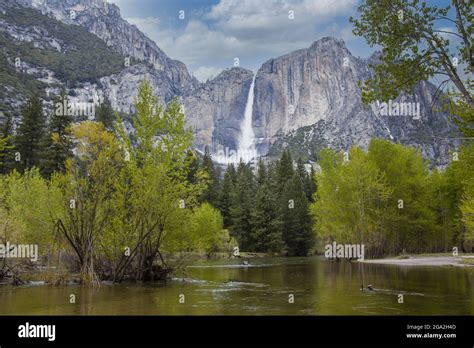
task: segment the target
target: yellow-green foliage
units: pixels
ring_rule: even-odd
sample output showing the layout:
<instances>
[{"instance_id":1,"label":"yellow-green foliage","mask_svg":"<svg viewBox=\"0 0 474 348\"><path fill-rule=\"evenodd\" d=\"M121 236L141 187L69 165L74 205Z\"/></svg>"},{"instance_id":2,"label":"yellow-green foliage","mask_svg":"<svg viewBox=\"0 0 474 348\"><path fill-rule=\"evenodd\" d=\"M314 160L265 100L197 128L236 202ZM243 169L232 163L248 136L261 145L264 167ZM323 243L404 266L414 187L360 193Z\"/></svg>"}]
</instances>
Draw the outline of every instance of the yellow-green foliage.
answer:
<instances>
[{"instance_id":1,"label":"yellow-green foliage","mask_svg":"<svg viewBox=\"0 0 474 348\"><path fill-rule=\"evenodd\" d=\"M428 170L419 152L412 148L378 139L372 139L367 153L356 147L351 149L348 160L344 162L343 155L330 150L323 151L321 155L321 172L316 174L315 178L318 188L311 210L316 222L314 228L322 245L333 240L339 243L364 243L366 252L370 256L377 256L407 252L447 252L455 246L468 252L472 245L473 233L474 185L474 146L462 148L458 161L453 161L445 171Z\"/></svg>"},{"instance_id":2,"label":"yellow-green foliage","mask_svg":"<svg viewBox=\"0 0 474 348\"><path fill-rule=\"evenodd\" d=\"M192 214L189 228L193 237L194 235L197 242L195 245L198 249L206 251L208 253L220 251L226 247L222 243L224 233L223 226L223 219L219 211L207 203L205 203L195 209Z\"/></svg>"},{"instance_id":3,"label":"yellow-green foliage","mask_svg":"<svg viewBox=\"0 0 474 348\"><path fill-rule=\"evenodd\" d=\"M197 171L194 182L189 182L188 177L192 156L188 156L192 143L192 133L185 128L185 118L176 99L164 107L160 106L149 83L145 81L141 86L135 101L137 114L134 120L135 133L132 139L119 122L115 133L108 131L101 123L86 121L72 126L71 134L76 154L66 162L66 172L53 174L50 179L43 179L37 169L28 170L22 175L16 172L0 177L0 238L13 242L38 243L41 248L50 248L60 241L77 259L84 281L96 281L98 270L107 278L119 281L133 268L138 279L151 279L150 273L156 264L166 268L165 253L197 250L209 252L225 249L231 238L223 230L222 215L209 204L199 205L199 199L208 182L205 172Z\"/></svg>"},{"instance_id":4,"label":"yellow-green foliage","mask_svg":"<svg viewBox=\"0 0 474 348\"><path fill-rule=\"evenodd\" d=\"M460 209L462 220L466 229L465 234L466 232L465 238L467 242L474 246L474 144L469 147L466 147L462 153L461 152L460 165L462 174L462 184L464 188L462 195Z\"/></svg>"},{"instance_id":5,"label":"yellow-green foliage","mask_svg":"<svg viewBox=\"0 0 474 348\"><path fill-rule=\"evenodd\" d=\"M1 185L0 194L0 213L2 216L2 223L0 229L0 235L7 241L24 244L38 244L40 255L44 255L49 248L52 242L56 240L54 232L55 221L54 218L60 211L60 193L57 187L40 176L38 169L33 169L27 171L22 175L15 171L8 175L0 178Z\"/></svg>"},{"instance_id":6,"label":"yellow-green foliage","mask_svg":"<svg viewBox=\"0 0 474 348\"><path fill-rule=\"evenodd\" d=\"M369 160L367 154L359 148L355 147L350 150L348 161L343 161L343 154L337 154L330 150L323 151L321 155L321 172L316 175L318 190L311 211L317 222L315 228L321 240L335 240L339 243L365 243L375 246L380 244L380 235L382 231L382 207L392 193L382 173L373 162Z\"/></svg>"}]
</instances>

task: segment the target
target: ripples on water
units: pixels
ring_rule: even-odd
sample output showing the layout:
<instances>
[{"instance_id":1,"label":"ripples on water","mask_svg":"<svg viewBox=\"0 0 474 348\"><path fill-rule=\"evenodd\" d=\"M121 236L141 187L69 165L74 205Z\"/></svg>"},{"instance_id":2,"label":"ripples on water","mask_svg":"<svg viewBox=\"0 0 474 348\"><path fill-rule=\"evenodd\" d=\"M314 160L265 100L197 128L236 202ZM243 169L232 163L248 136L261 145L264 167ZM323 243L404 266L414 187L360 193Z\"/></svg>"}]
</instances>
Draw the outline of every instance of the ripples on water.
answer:
<instances>
[{"instance_id":1,"label":"ripples on water","mask_svg":"<svg viewBox=\"0 0 474 348\"><path fill-rule=\"evenodd\" d=\"M328 261L317 257L306 258L286 258L250 259L248 265L242 264L242 260L223 260L199 261L186 269L186 276L178 275L166 283L139 284L135 283L110 284L95 288L75 286L51 287L38 283L23 287L0 286L0 314L65 314L196 315L395 315L474 315L474 273L472 268L434 267L401 267L393 265L364 264ZM374 286L375 291L359 291L361 284ZM69 304L69 296L73 292L76 296L76 304ZM398 304L398 294L404 294L404 304ZM177 302L182 293L186 299L184 304ZM288 301L290 294L294 296L294 304Z\"/></svg>"}]
</instances>

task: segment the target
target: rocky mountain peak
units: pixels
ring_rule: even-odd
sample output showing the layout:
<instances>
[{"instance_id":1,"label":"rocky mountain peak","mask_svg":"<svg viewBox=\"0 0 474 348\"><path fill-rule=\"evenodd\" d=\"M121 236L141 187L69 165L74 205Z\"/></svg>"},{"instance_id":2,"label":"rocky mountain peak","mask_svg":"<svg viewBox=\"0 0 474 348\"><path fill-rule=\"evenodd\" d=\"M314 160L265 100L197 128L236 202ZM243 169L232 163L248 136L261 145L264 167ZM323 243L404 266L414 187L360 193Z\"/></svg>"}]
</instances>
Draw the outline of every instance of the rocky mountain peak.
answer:
<instances>
[{"instance_id":1,"label":"rocky mountain peak","mask_svg":"<svg viewBox=\"0 0 474 348\"><path fill-rule=\"evenodd\" d=\"M325 146L344 151L355 144L366 148L371 138L383 138L419 147L426 158L435 159L438 166L446 162L452 144L437 142L436 138L444 138L456 130L445 113L434 111L432 107L434 88L429 82L421 82L410 95L404 95L395 100L416 104L411 110L420 110L416 115L385 115L362 103L359 82L369 78L372 72L368 64L377 62L378 52L366 59L354 57L342 40L331 37L323 37L305 48L265 61L256 73L251 114L252 132L259 156L278 156L282 149L289 147L304 159L315 159L319 150ZM74 91L78 99L88 99L91 93L108 97L116 109L127 112L132 109L133 98L141 81L146 78L152 85L161 102L165 103L175 96L183 103L188 125L193 130L195 147L201 151L208 145L213 153L238 150L242 132L241 127L245 112L254 73L244 68L234 67L226 69L214 78L202 84L191 76L183 63L169 58L159 47L136 27L121 18L119 8L102 0L4 0L0 6L25 6L34 8L65 23L79 25L105 42L108 47L126 57L135 58L135 62L116 73L104 76L87 91L80 87Z\"/></svg>"},{"instance_id":2,"label":"rocky mountain peak","mask_svg":"<svg viewBox=\"0 0 474 348\"><path fill-rule=\"evenodd\" d=\"M343 49L347 49L344 40L335 38L330 36L326 37L323 37L320 39L313 42L308 49L311 51L316 50L326 51L331 48L336 47Z\"/></svg>"},{"instance_id":3,"label":"rocky mountain peak","mask_svg":"<svg viewBox=\"0 0 474 348\"><path fill-rule=\"evenodd\" d=\"M363 81L370 77L371 71L368 65L373 59L360 59L352 55L343 41L328 36L313 43L309 48L296 51L265 62L257 74L256 81L253 120L260 155L277 153L290 145L304 157L313 157L323 147L327 146L338 149L345 150L354 145L367 146L372 137L384 138L420 147L425 156L432 159L436 157L440 162L445 162L448 156L447 145L437 143L435 137L452 131L456 127L448 126L447 114L433 111L431 97L434 87L428 82L421 82L411 95L400 96L399 100L415 104L422 111L420 115L381 116L362 103L359 81ZM432 139L422 143L418 139Z\"/></svg>"},{"instance_id":4,"label":"rocky mountain peak","mask_svg":"<svg viewBox=\"0 0 474 348\"><path fill-rule=\"evenodd\" d=\"M217 77L207 82L210 83L215 83L218 81L225 81L229 79L236 79L245 78L253 75L253 71L244 68L238 67L234 67L223 70Z\"/></svg>"},{"instance_id":5,"label":"rocky mountain peak","mask_svg":"<svg viewBox=\"0 0 474 348\"><path fill-rule=\"evenodd\" d=\"M199 85L198 80L191 76L183 63L169 58L158 46L135 26L130 24L122 18L118 7L103 0L16 0L25 6L34 8L67 24L80 25L106 42L106 44L125 56L130 57L153 66L157 70L163 71L173 83L175 88L181 90L193 89Z\"/></svg>"}]
</instances>

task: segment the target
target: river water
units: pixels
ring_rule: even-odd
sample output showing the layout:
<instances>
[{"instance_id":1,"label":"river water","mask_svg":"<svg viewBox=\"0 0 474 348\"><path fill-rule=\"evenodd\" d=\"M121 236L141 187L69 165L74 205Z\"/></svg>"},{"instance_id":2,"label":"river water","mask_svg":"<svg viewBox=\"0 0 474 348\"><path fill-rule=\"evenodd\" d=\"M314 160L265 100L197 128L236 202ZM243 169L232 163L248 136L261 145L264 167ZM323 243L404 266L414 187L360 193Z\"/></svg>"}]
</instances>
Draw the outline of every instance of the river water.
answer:
<instances>
[{"instance_id":1,"label":"river water","mask_svg":"<svg viewBox=\"0 0 474 348\"><path fill-rule=\"evenodd\" d=\"M474 315L474 267L417 267L389 265L364 264L328 261L320 257L303 258L274 258L250 259L248 267L240 260L225 260L199 261L188 267L186 273L166 283L142 284L131 283L123 284L104 284L97 288L83 287L78 285L57 287L47 286L0 287L0 314L65 315L77 314L98 315L324 315ZM376 291L359 291L362 280L365 285L372 284ZM76 303L70 303L70 294L75 294ZM403 303L398 302L400 293L403 295ZM294 296L294 304L289 302Z\"/></svg>"}]
</instances>

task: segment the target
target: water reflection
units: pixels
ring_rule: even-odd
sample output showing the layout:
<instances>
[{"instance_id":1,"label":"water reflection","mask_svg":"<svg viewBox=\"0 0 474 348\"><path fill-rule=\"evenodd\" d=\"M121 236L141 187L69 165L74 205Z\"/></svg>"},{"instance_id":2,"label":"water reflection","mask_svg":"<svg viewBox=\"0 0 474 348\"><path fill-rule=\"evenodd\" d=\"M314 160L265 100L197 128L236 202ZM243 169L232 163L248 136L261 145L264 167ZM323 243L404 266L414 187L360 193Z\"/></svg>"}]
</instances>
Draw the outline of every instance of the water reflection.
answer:
<instances>
[{"instance_id":1,"label":"water reflection","mask_svg":"<svg viewBox=\"0 0 474 348\"><path fill-rule=\"evenodd\" d=\"M251 259L246 267L240 260L201 261L188 268L185 275L179 275L168 283L140 284L133 283L116 285L105 284L98 288L75 286L60 287L34 286L13 288L9 286L0 287L0 314L64 314L105 315L110 314L141 315L363 315L474 315L474 269L455 267L402 267L394 265L381 265L326 261L322 257L306 258ZM376 291L359 291L361 284L372 284ZM398 294L404 294L404 304L398 303ZM75 294L76 303L70 303L70 294ZM185 303L178 302L181 293L185 296ZM294 295L294 303L289 303L289 294Z\"/></svg>"}]
</instances>

